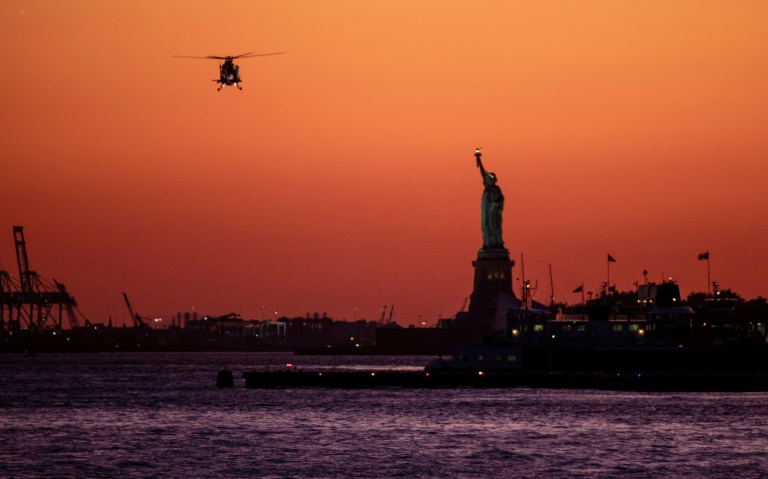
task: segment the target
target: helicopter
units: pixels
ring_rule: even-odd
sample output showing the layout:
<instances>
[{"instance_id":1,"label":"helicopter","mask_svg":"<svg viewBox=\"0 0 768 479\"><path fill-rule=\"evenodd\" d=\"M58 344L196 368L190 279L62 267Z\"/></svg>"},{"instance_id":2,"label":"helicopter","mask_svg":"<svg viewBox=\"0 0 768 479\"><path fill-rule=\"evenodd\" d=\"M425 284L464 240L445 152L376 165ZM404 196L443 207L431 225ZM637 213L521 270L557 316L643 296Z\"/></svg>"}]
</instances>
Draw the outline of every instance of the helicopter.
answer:
<instances>
[{"instance_id":1,"label":"helicopter","mask_svg":"<svg viewBox=\"0 0 768 479\"><path fill-rule=\"evenodd\" d=\"M239 75L239 66L234 63L234 59L283 54L287 52L281 52L257 54L251 52L233 56L228 56L224 57L218 56L206 56L202 57L194 56L173 56L179 58L208 59L216 59L225 61L219 65L220 75L219 79L212 80L220 84L217 90L218 92L225 86L236 86L239 90L243 90L240 84L242 81Z\"/></svg>"}]
</instances>

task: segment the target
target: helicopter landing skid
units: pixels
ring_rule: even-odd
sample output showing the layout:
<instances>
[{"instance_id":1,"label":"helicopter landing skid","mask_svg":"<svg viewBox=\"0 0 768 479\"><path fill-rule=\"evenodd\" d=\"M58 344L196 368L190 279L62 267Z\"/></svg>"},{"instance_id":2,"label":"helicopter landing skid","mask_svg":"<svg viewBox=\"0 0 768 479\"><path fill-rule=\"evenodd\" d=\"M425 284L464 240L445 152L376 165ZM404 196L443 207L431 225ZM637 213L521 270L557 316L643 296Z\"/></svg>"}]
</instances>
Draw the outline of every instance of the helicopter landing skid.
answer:
<instances>
[{"instance_id":1,"label":"helicopter landing skid","mask_svg":"<svg viewBox=\"0 0 768 479\"><path fill-rule=\"evenodd\" d=\"M242 90L242 87L237 83L227 83L219 82L220 84L218 88L217 87L217 92L221 90L224 86L235 86L240 90Z\"/></svg>"}]
</instances>

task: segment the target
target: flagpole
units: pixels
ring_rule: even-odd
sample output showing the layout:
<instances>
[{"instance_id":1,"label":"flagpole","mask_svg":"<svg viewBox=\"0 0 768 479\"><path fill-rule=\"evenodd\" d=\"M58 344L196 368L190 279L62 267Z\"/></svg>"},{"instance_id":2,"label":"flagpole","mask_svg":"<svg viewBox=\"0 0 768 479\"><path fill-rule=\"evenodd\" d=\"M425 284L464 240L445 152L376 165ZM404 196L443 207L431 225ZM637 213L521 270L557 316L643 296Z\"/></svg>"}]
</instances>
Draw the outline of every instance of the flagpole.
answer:
<instances>
[{"instance_id":1,"label":"flagpole","mask_svg":"<svg viewBox=\"0 0 768 479\"><path fill-rule=\"evenodd\" d=\"M610 289L610 263L617 261L611 256L609 252L607 255L607 280L605 286L606 289L605 294L607 294L609 289Z\"/></svg>"},{"instance_id":2,"label":"flagpole","mask_svg":"<svg viewBox=\"0 0 768 479\"><path fill-rule=\"evenodd\" d=\"M710 270L710 265L709 252L707 252L707 278L708 296L711 296L711 289Z\"/></svg>"},{"instance_id":3,"label":"flagpole","mask_svg":"<svg viewBox=\"0 0 768 479\"><path fill-rule=\"evenodd\" d=\"M549 264L550 287L551 288L550 307L553 313L555 312L554 309L555 300L554 289L553 283L552 268L551 264Z\"/></svg>"}]
</instances>

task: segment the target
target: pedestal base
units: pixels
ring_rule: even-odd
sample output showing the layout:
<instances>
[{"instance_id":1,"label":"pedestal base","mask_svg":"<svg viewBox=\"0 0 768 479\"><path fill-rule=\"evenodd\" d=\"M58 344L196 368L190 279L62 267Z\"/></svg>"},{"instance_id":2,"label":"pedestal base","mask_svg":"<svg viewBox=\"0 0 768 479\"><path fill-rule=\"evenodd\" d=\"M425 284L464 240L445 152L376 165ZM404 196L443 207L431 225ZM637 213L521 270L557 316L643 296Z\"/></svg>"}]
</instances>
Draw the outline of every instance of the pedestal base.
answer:
<instances>
[{"instance_id":1,"label":"pedestal base","mask_svg":"<svg viewBox=\"0 0 768 479\"><path fill-rule=\"evenodd\" d=\"M510 258L508 249L498 248L491 249L483 248L478 251L477 259L472 263L475 270L473 291L470 297L470 303L464 326L477 331L478 334L490 333L495 319L499 294L514 297L512 286L512 269L515 263Z\"/></svg>"}]
</instances>

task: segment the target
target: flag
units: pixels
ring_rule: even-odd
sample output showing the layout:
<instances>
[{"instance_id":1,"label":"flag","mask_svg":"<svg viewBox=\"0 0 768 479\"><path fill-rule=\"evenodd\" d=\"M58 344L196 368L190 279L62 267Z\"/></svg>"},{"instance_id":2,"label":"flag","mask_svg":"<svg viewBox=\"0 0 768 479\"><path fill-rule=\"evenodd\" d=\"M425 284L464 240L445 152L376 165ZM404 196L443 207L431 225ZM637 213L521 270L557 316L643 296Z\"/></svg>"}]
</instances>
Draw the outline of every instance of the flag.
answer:
<instances>
[{"instance_id":1,"label":"flag","mask_svg":"<svg viewBox=\"0 0 768 479\"><path fill-rule=\"evenodd\" d=\"M615 292L616 290L615 285L613 286L609 286L608 289L609 292Z\"/></svg>"},{"instance_id":2,"label":"flag","mask_svg":"<svg viewBox=\"0 0 768 479\"><path fill-rule=\"evenodd\" d=\"M581 285L574 290L573 293L575 293L582 292L583 290L583 284Z\"/></svg>"},{"instance_id":3,"label":"flag","mask_svg":"<svg viewBox=\"0 0 768 479\"><path fill-rule=\"evenodd\" d=\"M703 253L698 255L698 260L709 260L709 253L707 252Z\"/></svg>"},{"instance_id":4,"label":"flag","mask_svg":"<svg viewBox=\"0 0 768 479\"><path fill-rule=\"evenodd\" d=\"M616 261L609 253L607 257L608 262L616 262Z\"/></svg>"}]
</instances>

